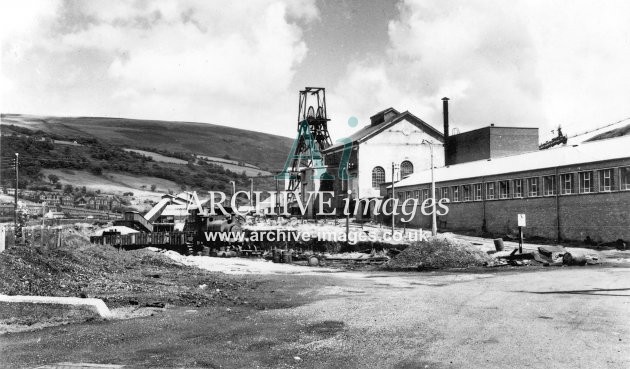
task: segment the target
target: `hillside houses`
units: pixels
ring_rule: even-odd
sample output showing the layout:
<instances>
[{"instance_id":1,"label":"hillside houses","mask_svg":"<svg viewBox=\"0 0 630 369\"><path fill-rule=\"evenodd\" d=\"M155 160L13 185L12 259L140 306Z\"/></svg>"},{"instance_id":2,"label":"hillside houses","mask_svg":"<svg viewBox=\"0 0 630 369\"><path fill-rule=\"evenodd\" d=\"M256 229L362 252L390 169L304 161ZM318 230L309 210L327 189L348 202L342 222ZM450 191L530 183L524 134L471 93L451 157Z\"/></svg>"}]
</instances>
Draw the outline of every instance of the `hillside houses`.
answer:
<instances>
[{"instance_id":1,"label":"hillside houses","mask_svg":"<svg viewBox=\"0 0 630 369\"><path fill-rule=\"evenodd\" d=\"M74 204L74 196L67 194L63 194L61 197L61 204L70 206Z\"/></svg>"},{"instance_id":2,"label":"hillside houses","mask_svg":"<svg viewBox=\"0 0 630 369\"><path fill-rule=\"evenodd\" d=\"M116 196L110 195L78 195L48 191L19 190L19 198L38 203L45 203L50 206L83 207L87 209L107 211L120 211L123 203L121 199ZM5 194L10 195L14 195L14 189L10 188L2 188L1 191Z\"/></svg>"}]
</instances>

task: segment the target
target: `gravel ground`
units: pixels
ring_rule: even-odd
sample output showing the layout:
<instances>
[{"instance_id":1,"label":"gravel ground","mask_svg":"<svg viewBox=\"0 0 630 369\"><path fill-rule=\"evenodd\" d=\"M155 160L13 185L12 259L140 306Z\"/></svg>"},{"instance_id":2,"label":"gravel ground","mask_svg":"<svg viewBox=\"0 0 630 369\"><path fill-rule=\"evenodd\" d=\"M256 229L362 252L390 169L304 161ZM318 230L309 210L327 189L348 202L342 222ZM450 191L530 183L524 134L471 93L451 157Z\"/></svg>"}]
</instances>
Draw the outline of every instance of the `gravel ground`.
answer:
<instances>
[{"instance_id":1,"label":"gravel ground","mask_svg":"<svg viewBox=\"0 0 630 369\"><path fill-rule=\"evenodd\" d=\"M303 326L336 322L344 328L326 338L314 341L308 336L286 345L286 349L294 349L307 367L328 367L332 365L352 368L373 367L416 368L496 368L519 367L596 368L630 368L630 321L627 316L630 306L630 268L565 268L561 270L543 271L521 274L418 274L396 275L389 273L374 275L356 274L351 287L331 287L320 291L328 299L292 309L264 312L281 320L293 320Z\"/></svg>"},{"instance_id":2,"label":"gravel ground","mask_svg":"<svg viewBox=\"0 0 630 369\"><path fill-rule=\"evenodd\" d=\"M630 368L630 266L622 263L583 267L452 270L420 273L379 271L350 272L272 263L259 260L174 256L175 261L150 251L102 254L90 249L89 260L76 259L71 255L45 252L32 255L32 264L13 263L11 254L3 255L4 265L11 266L15 283L5 284L6 288L28 288L19 284L22 275L31 280L40 280L36 286L59 294L84 291L100 294L114 302L116 319L109 321L91 321L52 327L41 326L39 330L0 335L0 367L19 368L62 362L82 362L124 364L134 368L176 367L299 368L507 368L543 367L566 368ZM165 308L151 308L128 304L133 296L153 299L157 294L168 302ZM54 284L48 273L35 275L31 266L41 264L64 276L64 285ZM597 251L600 256L626 261L628 251ZM493 240L469 239L476 247L489 248ZM188 268L181 263L211 270L242 275L229 275Z\"/></svg>"},{"instance_id":3,"label":"gravel ground","mask_svg":"<svg viewBox=\"0 0 630 369\"><path fill-rule=\"evenodd\" d=\"M219 272L227 274L257 274L261 275L272 274L278 274L311 275L323 273L330 273L341 272L337 269L319 267L310 267L292 264L276 263L258 258L247 259L243 258L224 258L204 256L185 256L173 251L155 251L159 253L185 265L194 266L212 272Z\"/></svg>"},{"instance_id":4,"label":"gravel ground","mask_svg":"<svg viewBox=\"0 0 630 369\"><path fill-rule=\"evenodd\" d=\"M252 309L246 306L161 309L153 315L142 318L68 325L29 332L0 336L1 367L20 368L65 361L120 364L141 368L207 367L248 368L525 368L630 368L630 321L626 318L630 304L630 268L593 266L550 269L536 269L529 272L445 273L349 272L310 276L267 275L264 279L268 288L258 299L283 291L284 302L267 309Z\"/></svg>"}]
</instances>

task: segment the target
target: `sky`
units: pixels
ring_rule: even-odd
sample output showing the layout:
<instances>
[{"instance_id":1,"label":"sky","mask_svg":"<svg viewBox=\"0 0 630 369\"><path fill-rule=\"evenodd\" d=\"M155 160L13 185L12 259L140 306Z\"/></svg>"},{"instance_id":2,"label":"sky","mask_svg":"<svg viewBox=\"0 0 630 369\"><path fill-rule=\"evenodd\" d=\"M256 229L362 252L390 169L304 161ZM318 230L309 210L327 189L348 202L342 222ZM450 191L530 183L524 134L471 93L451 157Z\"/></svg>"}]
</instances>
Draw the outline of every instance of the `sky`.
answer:
<instances>
[{"instance_id":1,"label":"sky","mask_svg":"<svg viewBox=\"0 0 630 369\"><path fill-rule=\"evenodd\" d=\"M205 122L293 137L297 126L298 91L306 86L326 87L331 134L335 140L356 130L347 124L349 117L358 117L360 127L369 123L369 116L388 107L409 111L441 131L441 97L449 96L451 127L463 132L488 125L540 127L541 140L548 138L559 124L567 134L589 130L630 116L630 2L625 0L590 1L578 0L468 0L338 0L184 0L176 1L127 0L13 0L0 2L0 112L7 113L71 116L103 116Z\"/></svg>"}]
</instances>

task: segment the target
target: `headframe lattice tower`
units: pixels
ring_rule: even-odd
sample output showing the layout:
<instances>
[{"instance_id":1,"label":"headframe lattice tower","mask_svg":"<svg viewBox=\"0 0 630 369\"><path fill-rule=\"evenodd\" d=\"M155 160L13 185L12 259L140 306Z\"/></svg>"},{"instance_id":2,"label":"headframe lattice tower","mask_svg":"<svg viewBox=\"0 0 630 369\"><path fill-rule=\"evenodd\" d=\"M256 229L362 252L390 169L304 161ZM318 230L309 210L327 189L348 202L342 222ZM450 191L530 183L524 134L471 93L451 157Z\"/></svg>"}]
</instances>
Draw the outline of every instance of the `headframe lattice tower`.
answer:
<instances>
[{"instance_id":1,"label":"headframe lattice tower","mask_svg":"<svg viewBox=\"0 0 630 369\"><path fill-rule=\"evenodd\" d=\"M298 138L294 144L289 184L287 189L292 192L298 190L302 181L301 174L301 170L305 168L315 168L323 171L323 161L321 155L321 151L331 146L332 142L328 130L328 120L326 106L325 88L317 87L305 87L305 89L299 92L298 129Z\"/></svg>"}]
</instances>

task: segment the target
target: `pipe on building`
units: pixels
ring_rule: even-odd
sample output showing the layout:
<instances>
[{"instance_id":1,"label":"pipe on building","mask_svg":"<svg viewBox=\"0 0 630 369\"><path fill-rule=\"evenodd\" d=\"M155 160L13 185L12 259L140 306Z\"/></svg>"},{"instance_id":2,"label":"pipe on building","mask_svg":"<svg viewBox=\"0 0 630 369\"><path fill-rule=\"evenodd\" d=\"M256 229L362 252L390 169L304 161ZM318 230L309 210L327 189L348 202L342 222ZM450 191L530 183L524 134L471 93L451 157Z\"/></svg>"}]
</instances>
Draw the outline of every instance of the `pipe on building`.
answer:
<instances>
[{"instance_id":1,"label":"pipe on building","mask_svg":"<svg viewBox=\"0 0 630 369\"><path fill-rule=\"evenodd\" d=\"M482 229L482 233L486 233L487 232L487 228L486 207L486 184L485 177L481 178L482 191L481 191L483 207L483 212ZM473 200L474 198L474 193L473 195Z\"/></svg>"},{"instance_id":2,"label":"pipe on building","mask_svg":"<svg viewBox=\"0 0 630 369\"><path fill-rule=\"evenodd\" d=\"M561 233L560 212L560 186L559 169L557 166L555 169L555 176L556 204L556 208L557 236L557 242L559 243L561 240Z\"/></svg>"}]
</instances>

